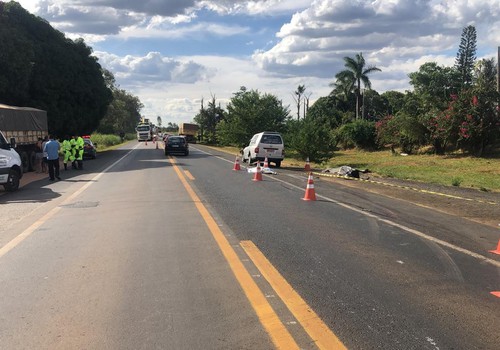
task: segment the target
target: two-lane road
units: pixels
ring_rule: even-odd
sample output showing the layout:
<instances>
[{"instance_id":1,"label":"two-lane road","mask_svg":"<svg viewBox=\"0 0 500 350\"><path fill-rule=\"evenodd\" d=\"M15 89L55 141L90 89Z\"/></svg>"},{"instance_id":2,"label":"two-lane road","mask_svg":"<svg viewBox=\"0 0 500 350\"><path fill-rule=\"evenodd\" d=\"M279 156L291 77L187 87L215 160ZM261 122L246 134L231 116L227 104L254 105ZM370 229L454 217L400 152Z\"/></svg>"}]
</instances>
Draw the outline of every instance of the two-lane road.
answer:
<instances>
[{"instance_id":1,"label":"two-lane road","mask_svg":"<svg viewBox=\"0 0 500 350\"><path fill-rule=\"evenodd\" d=\"M500 288L500 259L485 252L499 236L497 230L406 203L315 179L316 202L303 201L306 179L305 174L278 169L278 175L266 176L261 182L252 181L253 174L232 170L234 157L194 144L188 157L166 157L154 144L133 144L85 163L86 169L80 173L69 171L61 182L38 181L17 192L1 196L0 259L0 348L177 349L268 349L273 348L332 349L341 347L340 341L349 349L496 349L500 343L500 301L489 293Z\"/></svg>"}]
</instances>

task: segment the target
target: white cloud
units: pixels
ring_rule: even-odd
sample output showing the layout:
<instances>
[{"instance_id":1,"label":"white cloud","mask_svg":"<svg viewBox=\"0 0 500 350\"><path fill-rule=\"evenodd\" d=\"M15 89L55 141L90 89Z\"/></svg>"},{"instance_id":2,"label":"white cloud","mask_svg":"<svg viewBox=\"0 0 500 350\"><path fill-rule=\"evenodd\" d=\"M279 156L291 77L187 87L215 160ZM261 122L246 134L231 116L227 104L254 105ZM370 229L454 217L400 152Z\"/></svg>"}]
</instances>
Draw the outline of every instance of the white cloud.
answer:
<instances>
[{"instance_id":1,"label":"white cloud","mask_svg":"<svg viewBox=\"0 0 500 350\"><path fill-rule=\"evenodd\" d=\"M236 25L231 25L231 26L214 23L206 23L202 22L190 25L182 26L183 27L168 25L164 22L160 23L156 22L141 27L135 26L124 28L120 34L116 36L121 39L140 38L149 38L185 39L194 38L198 40L202 38L210 35L222 37L227 37L237 35L245 34L249 33L249 28Z\"/></svg>"},{"instance_id":2,"label":"white cloud","mask_svg":"<svg viewBox=\"0 0 500 350\"><path fill-rule=\"evenodd\" d=\"M208 80L214 75L214 71L194 62L191 60L178 60L168 57L164 57L158 52L150 52L145 56L141 57L129 55L122 57L104 52L96 52L95 54L102 66L114 73L116 77L120 79L121 84L128 85L148 84L157 81L184 84L191 84L199 81Z\"/></svg>"},{"instance_id":3,"label":"white cloud","mask_svg":"<svg viewBox=\"0 0 500 350\"><path fill-rule=\"evenodd\" d=\"M372 87L380 92L392 89L403 91L410 88L408 74L417 70L424 62L435 61L442 65L453 65L462 29L471 23L477 29L478 57L495 57L500 35L500 8L498 0L167 0L20 0L21 4L49 21L54 26L73 38L81 36L89 43L98 43L99 49L96 53L101 64L113 72L122 87L139 96L146 107L144 113L152 117L167 116L174 122L189 121L198 112L201 99L209 100L212 94L224 104L241 85L277 96L287 104L293 104L292 93L298 85L305 85L308 92L312 93L311 101L328 94L335 74L344 68L343 57L362 52L368 65L375 65L383 70L371 75ZM173 54L170 49L178 44L180 48ZM189 50L189 55L181 53L183 49Z\"/></svg>"},{"instance_id":4,"label":"white cloud","mask_svg":"<svg viewBox=\"0 0 500 350\"><path fill-rule=\"evenodd\" d=\"M494 37L498 38L498 29L500 22L499 14L500 8L498 1L462 0L423 1L405 0L378 0L374 1L358 0L349 1L341 0L316 0L311 3L311 7L294 14L289 22L284 24L276 35L279 40L271 49L255 52L253 58L260 68L268 71L292 74L313 75L325 78L330 77L343 68L343 56L352 56L358 52L363 52L368 64L384 67L392 67L404 61L417 63L420 57L437 57L455 55L459 42L462 28L469 24L474 24L480 36L487 38L480 42L490 46L492 53L495 46ZM414 63L408 71L401 70L401 75L406 76L409 72L417 70L418 66ZM373 79L377 76L385 74L375 73Z\"/></svg>"}]
</instances>

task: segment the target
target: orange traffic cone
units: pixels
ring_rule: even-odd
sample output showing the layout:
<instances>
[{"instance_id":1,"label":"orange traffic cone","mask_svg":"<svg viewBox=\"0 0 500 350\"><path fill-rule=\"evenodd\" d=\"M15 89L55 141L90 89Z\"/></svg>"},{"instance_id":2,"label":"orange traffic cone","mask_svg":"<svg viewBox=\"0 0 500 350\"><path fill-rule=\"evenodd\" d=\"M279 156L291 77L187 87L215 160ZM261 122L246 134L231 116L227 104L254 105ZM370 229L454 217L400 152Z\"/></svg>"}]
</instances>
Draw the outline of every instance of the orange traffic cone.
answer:
<instances>
[{"instance_id":1,"label":"orange traffic cone","mask_svg":"<svg viewBox=\"0 0 500 350\"><path fill-rule=\"evenodd\" d=\"M266 157L265 156L264 164L264 168L269 168L268 158Z\"/></svg>"},{"instance_id":2,"label":"orange traffic cone","mask_svg":"<svg viewBox=\"0 0 500 350\"><path fill-rule=\"evenodd\" d=\"M495 291L491 292L491 294L495 296L500 298L500 291Z\"/></svg>"},{"instance_id":3,"label":"orange traffic cone","mask_svg":"<svg viewBox=\"0 0 500 350\"><path fill-rule=\"evenodd\" d=\"M257 162L257 164L256 171L254 176L253 181L262 181L263 179L262 180L262 175L260 166L260 162Z\"/></svg>"},{"instance_id":4,"label":"orange traffic cone","mask_svg":"<svg viewBox=\"0 0 500 350\"><path fill-rule=\"evenodd\" d=\"M304 169L304 171L309 172L311 171L309 160L309 157L307 157L306 162Z\"/></svg>"},{"instance_id":5,"label":"orange traffic cone","mask_svg":"<svg viewBox=\"0 0 500 350\"><path fill-rule=\"evenodd\" d=\"M303 200L308 201L315 201L316 199L314 187L313 177L312 173L309 173L306 189L304 198L302 198Z\"/></svg>"},{"instance_id":6,"label":"orange traffic cone","mask_svg":"<svg viewBox=\"0 0 500 350\"><path fill-rule=\"evenodd\" d=\"M240 165L239 158L237 155L236 157L233 169L234 171L238 171L241 170Z\"/></svg>"},{"instance_id":7,"label":"orange traffic cone","mask_svg":"<svg viewBox=\"0 0 500 350\"><path fill-rule=\"evenodd\" d=\"M499 240L496 250L489 250L490 253L499 254L500 256L500 240Z\"/></svg>"}]
</instances>

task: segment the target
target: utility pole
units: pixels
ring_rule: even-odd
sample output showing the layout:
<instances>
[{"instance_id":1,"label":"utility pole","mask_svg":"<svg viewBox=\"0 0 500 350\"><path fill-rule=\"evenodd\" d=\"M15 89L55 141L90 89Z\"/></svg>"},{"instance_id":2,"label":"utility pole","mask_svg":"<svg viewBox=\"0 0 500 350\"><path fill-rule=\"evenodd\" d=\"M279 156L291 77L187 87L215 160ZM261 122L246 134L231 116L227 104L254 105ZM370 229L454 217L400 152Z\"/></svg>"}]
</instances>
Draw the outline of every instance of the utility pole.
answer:
<instances>
[{"instance_id":1,"label":"utility pole","mask_svg":"<svg viewBox=\"0 0 500 350\"><path fill-rule=\"evenodd\" d=\"M498 47L497 62L497 92L499 92L500 94L500 46Z\"/></svg>"}]
</instances>

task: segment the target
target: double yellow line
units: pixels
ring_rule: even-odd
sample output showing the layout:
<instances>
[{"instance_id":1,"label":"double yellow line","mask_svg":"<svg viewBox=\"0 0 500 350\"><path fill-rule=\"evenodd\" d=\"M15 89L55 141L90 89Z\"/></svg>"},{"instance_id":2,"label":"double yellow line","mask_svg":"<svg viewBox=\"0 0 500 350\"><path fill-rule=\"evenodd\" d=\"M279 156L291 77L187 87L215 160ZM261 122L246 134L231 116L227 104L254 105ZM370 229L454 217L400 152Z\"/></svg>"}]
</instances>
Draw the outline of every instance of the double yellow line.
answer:
<instances>
[{"instance_id":1,"label":"double yellow line","mask_svg":"<svg viewBox=\"0 0 500 350\"><path fill-rule=\"evenodd\" d=\"M194 191L171 156L169 160L183 185L191 198L208 227L245 294L249 300L260 321L277 349L291 350L300 348L269 303L265 296L249 273L215 221ZM289 284L251 241L242 241L240 245L273 289L297 320L319 349L326 349L333 350L346 348L337 337ZM193 181L192 175L185 173Z\"/></svg>"}]
</instances>

